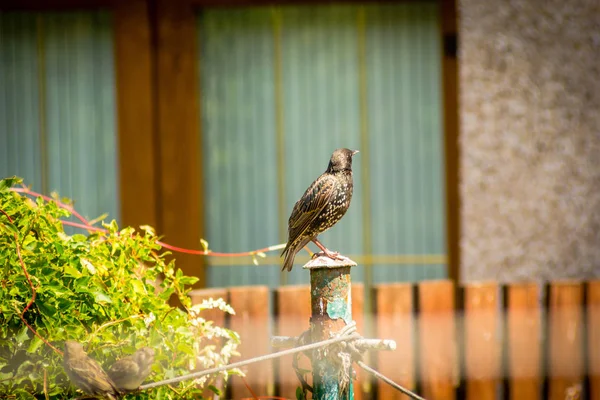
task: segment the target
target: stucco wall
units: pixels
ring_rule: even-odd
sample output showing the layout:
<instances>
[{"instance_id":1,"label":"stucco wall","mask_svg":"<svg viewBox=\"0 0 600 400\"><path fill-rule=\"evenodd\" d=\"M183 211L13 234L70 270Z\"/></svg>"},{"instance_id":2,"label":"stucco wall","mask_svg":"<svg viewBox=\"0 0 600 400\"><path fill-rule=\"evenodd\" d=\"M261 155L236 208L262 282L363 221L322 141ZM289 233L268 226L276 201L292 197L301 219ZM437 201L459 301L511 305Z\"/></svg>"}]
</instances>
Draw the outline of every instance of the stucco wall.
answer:
<instances>
[{"instance_id":1,"label":"stucco wall","mask_svg":"<svg viewBox=\"0 0 600 400\"><path fill-rule=\"evenodd\" d=\"M462 278L467 281L496 279L507 280L578 278L600 277L600 0L523 0L513 1L459 0L459 42L461 225Z\"/></svg>"}]
</instances>

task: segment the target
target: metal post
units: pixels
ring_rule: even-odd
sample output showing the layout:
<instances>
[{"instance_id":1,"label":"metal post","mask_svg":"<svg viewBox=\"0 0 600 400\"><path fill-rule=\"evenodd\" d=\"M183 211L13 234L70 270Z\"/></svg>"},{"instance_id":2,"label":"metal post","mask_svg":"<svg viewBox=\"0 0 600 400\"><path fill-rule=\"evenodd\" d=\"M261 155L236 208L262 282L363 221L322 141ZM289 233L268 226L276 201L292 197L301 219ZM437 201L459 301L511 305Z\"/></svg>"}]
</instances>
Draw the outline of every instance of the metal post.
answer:
<instances>
[{"instance_id":1,"label":"metal post","mask_svg":"<svg viewBox=\"0 0 600 400\"><path fill-rule=\"evenodd\" d=\"M333 260L324 256L320 256L309 261L303 268L310 270L311 293L311 310L310 331L311 341L316 342L330 338L344 327L352 322L351 299L351 285L350 268L357 265L355 262L345 257L341 260ZM354 400L352 380L352 364L350 359L345 361L336 354L328 354L329 348L314 350L312 358L313 380L313 400Z\"/></svg>"}]
</instances>

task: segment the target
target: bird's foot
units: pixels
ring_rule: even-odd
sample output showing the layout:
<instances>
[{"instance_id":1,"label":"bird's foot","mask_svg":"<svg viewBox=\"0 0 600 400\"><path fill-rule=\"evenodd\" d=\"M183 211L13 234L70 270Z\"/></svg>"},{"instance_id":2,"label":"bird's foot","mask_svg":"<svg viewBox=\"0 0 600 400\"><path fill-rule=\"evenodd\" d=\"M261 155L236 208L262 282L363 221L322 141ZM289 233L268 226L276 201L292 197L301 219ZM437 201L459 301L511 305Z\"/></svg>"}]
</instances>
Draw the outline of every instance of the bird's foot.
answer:
<instances>
[{"instance_id":1,"label":"bird's foot","mask_svg":"<svg viewBox=\"0 0 600 400\"><path fill-rule=\"evenodd\" d=\"M320 252L313 253L311 259L314 259L325 256L326 257L335 259L329 256L324 252L322 251L318 251Z\"/></svg>"},{"instance_id":2,"label":"bird's foot","mask_svg":"<svg viewBox=\"0 0 600 400\"><path fill-rule=\"evenodd\" d=\"M322 251L322 252L318 254L323 254L328 257L334 260L342 260L343 258L339 256L339 254L340 253L331 251L328 249L315 237L313 241Z\"/></svg>"},{"instance_id":3,"label":"bird's foot","mask_svg":"<svg viewBox=\"0 0 600 400\"><path fill-rule=\"evenodd\" d=\"M325 248L323 251L324 254L328 257L334 260L340 260L344 259L339 255L339 252L331 251Z\"/></svg>"}]
</instances>

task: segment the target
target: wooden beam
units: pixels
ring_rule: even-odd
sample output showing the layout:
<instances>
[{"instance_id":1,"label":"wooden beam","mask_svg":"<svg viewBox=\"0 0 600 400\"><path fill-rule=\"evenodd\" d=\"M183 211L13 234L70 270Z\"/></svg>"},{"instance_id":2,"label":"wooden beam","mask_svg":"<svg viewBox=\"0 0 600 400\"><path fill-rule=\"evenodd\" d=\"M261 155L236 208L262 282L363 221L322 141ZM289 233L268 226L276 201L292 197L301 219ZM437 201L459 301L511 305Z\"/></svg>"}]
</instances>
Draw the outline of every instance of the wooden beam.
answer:
<instances>
[{"instance_id":1,"label":"wooden beam","mask_svg":"<svg viewBox=\"0 0 600 400\"><path fill-rule=\"evenodd\" d=\"M449 278L458 283L460 279L460 221L459 168L460 162L459 155L459 114L458 91L458 60L456 54L452 54L452 40L457 45L457 19L456 0L441 0L442 42L442 63L443 119L445 162L446 204L446 223L448 262L448 270Z\"/></svg>"},{"instance_id":2,"label":"wooden beam","mask_svg":"<svg viewBox=\"0 0 600 400\"><path fill-rule=\"evenodd\" d=\"M199 157L202 153L200 145L201 124L199 118L199 71L198 66L196 17L190 4L184 1L156 0L157 63L158 145L159 150L158 163L159 187L158 192L159 222L160 232L170 244L187 248L199 248L199 241L203 235L203 198L201 194L202 164ZM196 287L205 286L204 257L177 253L177 265L187 275L200 277Z\"/></svg>"},{"instance_id":3,"label":"wooden beam","mask_svg":"<svg viewBox=\"0 0 600 400\"><path fill-rule=\"evenodd\" d=\"M157 227L156 187L155 174L156 127L152 55L149 11L145 0L118 1L114 9L115 64L116 79L120 191L121 217L123 226L137 226L145 224Z\"/></svg>"}]
</instances>

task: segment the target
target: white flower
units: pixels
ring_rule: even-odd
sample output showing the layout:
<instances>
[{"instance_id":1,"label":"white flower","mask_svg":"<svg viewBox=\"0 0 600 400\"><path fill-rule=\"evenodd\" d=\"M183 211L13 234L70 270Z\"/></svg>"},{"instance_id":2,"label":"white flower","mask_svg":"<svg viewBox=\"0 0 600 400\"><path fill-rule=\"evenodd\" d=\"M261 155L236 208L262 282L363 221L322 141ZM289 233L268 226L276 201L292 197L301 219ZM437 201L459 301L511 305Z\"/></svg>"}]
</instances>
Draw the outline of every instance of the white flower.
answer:
<instances>
[{"instance_id":1,"label":"white flower","mask_svg":"<svg viewBox=\"0 0 600 400\"><path fill-rule=\"evenodd\" d=\"M156 320L156 319L155 315L151 312L148 316L144 318L144 322L147 328L148 328L150 324Z\"/></svg>"}]
</instances>

